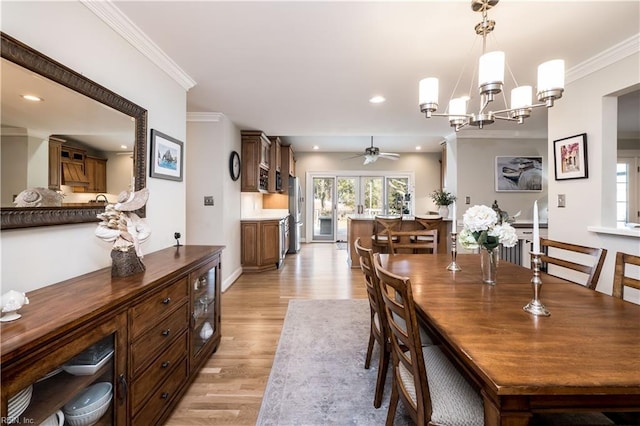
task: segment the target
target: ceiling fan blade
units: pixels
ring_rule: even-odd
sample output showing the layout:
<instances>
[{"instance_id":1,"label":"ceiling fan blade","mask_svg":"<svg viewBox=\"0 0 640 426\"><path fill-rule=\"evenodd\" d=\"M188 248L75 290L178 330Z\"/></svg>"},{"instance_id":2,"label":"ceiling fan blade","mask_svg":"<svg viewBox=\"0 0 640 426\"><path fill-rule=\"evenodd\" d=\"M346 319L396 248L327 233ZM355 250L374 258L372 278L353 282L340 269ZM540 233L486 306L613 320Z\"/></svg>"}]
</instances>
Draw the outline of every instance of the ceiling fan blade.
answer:
<instances>
[{"instance_id":1,"label":"ceiling fan blade","mask_svg":"<svg viewBox=\"0 0 640 426\"><path fill-rule=\"evenodd\" d=\"M386 159L393 160L395 160L394 161L399 159L400 155L396 153L380 153L379 156Z\"/></svg>"},{"instance_id":2,"label":"ceiling fan blade","mask_svg":"<svg viewBox=\"0 0 640 426\"><path fill-rule=\"evenodd\" d=\"M357 155L356 155L348 157L343 158L342 160L346 160L358 158L367 155L365 154L359 154Z\"/></svg>"}]
</instances>

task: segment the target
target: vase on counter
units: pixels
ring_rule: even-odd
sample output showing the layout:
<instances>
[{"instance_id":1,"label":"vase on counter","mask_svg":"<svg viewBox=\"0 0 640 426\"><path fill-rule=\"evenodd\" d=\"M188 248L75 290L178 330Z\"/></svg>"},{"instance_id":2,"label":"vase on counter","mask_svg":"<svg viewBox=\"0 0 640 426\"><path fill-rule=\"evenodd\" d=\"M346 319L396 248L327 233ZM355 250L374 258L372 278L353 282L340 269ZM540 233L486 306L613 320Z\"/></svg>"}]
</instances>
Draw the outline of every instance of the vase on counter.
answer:
<instances>
[{"instance_id":1,"label":"vase on counter","mask_svg":"<svg viewBox=\"0 0 640 426\"><path fill-rule=\"evenodd\" d=\"M449 216L449 207L445 205L443 205L438 207L438 211L439 215L443 218L448 218Z\"/></svg>"},{"instance_id":2,"label":"vase on counter","mask_svg":"<svg viewBox=\"0 0 640 426\"><path fill-rule=\"evenodd\" d=\"M487 284L492 285L496 285L497 275L497 269L499 258L499 252L497 247L492 249L481 247L480 250L481 261L482 281Z\"/></svg>"}]
</instances>

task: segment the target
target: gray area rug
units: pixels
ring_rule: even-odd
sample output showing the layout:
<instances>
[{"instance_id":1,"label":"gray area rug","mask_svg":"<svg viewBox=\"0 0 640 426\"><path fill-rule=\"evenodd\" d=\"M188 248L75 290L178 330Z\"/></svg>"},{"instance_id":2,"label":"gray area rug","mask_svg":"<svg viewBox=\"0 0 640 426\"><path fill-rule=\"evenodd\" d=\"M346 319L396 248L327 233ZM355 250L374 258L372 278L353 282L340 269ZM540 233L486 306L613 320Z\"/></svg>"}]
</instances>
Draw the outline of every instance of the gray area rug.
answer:
<instances>
[{"instance_id":1,"label":"gray area rug","mask_svg":"<svg viewBox=\"0 0 640 426\"><path fill-rule=\"evenodd\" d=\"M390 367L382 406L377 409L372 406L376 380L379 351L376 344L370 370L363 369L369 333L369 308L367 299L349 300L304 300L292 299L289 304L273 365L257 421L257 425L381 425L385 423L390 393ZM411 424L400 402L395 425Z\"/></svg>"}]
</instances>

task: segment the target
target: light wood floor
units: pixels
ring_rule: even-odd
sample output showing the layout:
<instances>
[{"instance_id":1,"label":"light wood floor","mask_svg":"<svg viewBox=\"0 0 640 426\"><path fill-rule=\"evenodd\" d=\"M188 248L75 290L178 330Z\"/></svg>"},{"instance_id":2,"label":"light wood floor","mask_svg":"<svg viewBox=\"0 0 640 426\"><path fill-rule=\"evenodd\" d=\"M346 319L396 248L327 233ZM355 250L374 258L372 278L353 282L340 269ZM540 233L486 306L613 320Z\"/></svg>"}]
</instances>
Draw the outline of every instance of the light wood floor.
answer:
<instances>
[{"instance_id":1,"label":"light wood floor","mask_svg":"<svg viewBox=\"0 0 640 426\"><path fill-rule=\"evenodd\" d=\"M367 297L360 269L351 269L347 264L347 250L337 250L335 243L317 243L313 244L303 244L300 253L287 256L284 264L279 270L256 274L243 274L222 296L222 340L218 349L193 383L166 425L170 426L217 425L255 425L264 391L269 375L289 300L293 298L312 299L343 299Z\"/></svg>"}]
</instances>

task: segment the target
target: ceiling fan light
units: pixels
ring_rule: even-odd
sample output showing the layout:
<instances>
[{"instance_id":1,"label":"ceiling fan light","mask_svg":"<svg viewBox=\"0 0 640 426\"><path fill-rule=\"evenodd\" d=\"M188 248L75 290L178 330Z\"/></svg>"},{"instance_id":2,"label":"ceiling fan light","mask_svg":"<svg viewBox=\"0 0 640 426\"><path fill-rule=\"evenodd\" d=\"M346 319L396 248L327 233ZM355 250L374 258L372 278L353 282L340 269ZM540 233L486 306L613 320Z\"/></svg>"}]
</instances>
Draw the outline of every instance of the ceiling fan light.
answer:
<instances>
[{"instance_id":1,"label":"ceiling fan light","mask_svg":"<svg viewBox=\"0 0 640 426\"><path fill-rule=\"evenodd\" d=\"M375 155L365 155L364 163L363 164L365 165L373 163L377 160L377 156Z\"/></svg>"}]
</instances>

